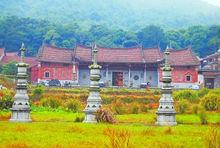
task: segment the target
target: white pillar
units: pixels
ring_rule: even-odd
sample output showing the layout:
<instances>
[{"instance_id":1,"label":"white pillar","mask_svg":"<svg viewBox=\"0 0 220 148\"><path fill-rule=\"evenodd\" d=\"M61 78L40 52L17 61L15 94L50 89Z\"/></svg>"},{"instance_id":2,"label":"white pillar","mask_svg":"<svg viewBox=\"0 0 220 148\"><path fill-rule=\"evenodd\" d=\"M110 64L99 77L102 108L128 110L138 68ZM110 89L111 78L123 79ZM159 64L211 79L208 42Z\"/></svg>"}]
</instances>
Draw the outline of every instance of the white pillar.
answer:
<instances>
[{"instance_id":1,"label":"white pillar","mask_svg":"<svg viewBox=\"0 0 220 148\"><path fill-rule=\"evenodd\" d=\"M130 80L132 79L130 79L131 75L131 68L130 70L131 66L130 64L129 66L129 70L128 68L129 71L128 76L129 74L128 82L128 86L129 88L131 84Z\"/></svg>"},{"instance_id":2,"label":"white pillar","mask_svg":"<svg viewBox=\"0 0 220 148\"><path fill-rule=\"evenodd\" d=\"M79 64L77 64L77 84L80 85L79 82Z\"/></svg>"},{"instance_id":3,"label":"white pillar","mask_svg":"<svg viewBox=\"0 0 220 148\"><path fill-rule=\"evenodd\" d=\"M106 82L110 81L109 80L108 76L109 68L108 70L108 65L106 65Z\"/></svg>"},{"instance_id":4,"label":"white pillar","mask_svg":"<svg viewBox=\"0 0 220 148\"><path fill-rule=\"evenodd\" d=\"M144 83L146 83L146 63L144 66Z\"/></svg>"}]
</instances>

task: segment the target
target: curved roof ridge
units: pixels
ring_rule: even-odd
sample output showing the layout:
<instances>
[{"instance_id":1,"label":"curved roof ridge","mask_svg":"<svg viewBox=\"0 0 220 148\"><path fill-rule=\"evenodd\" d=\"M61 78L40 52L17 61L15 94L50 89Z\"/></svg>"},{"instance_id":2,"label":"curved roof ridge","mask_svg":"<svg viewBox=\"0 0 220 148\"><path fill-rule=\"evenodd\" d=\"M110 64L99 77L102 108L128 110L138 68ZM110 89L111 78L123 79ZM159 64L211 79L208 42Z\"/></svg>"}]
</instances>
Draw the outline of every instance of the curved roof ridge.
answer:
<instances>
[{"instance_id":1,"label":"curved roof ridge","mask_svg":"<svg viewBox=\"0 0 220 148\"><path fill-rule=\"evenodd\" d=\"M74 48L70 48L60 47L53 45L47 44L41 45L44 47L47 46L45 47L55 48L61 50L72 50Z\"/></svg>"},{"instance_id":2,"label":"curved roof ridge","mask_svg":"<svg viewBox=\"0 0 220 148\"><path fill-rule=\"evenodd\" d=\"M150 47L143 47L143 50L152 49L161 49L157 46L154 46Z\"/></svg>"},{"instance_id":3,"label":"curved roof ridge","mask_svg":"<svg viewBox=\"0 0 220 148\"><path fill-rule=\"evenodd\" d=\"M77 44L76 47L77 50L77 47L87 48L91 48L92 47L88 47L86 46L81 44Z\"/></svg>"},{"instance_id":4,"label":"curved roof ridge","mask_svg":"<svg viewBox=\"0 0 220 148\"><path fill-rule=\"evenodd\" d=\"M141 48L138 46L128 47L124 48L126 47L105 47L98 45L97 46L98 48L103 49L112 49L110 50L119 49L123 50L126 49L124 50L129 49L136 49L139 48L137 49ZM92 47L88 47L84 45L78 44L76 45L83 48L90 48Z\"/></svg>"},{"instance_id":5,"label":"curved roof ridge","mask_svg":"<svg viewBox=\"0 0 220 148\"><path fill-rule=\"evenodd\" d=\"M192 49L188 47L184 47L186 48L175 49L171 48L173 49L169 49L169 51L174 52L182 51L187 50L192 51Z\"/></svg>"}]
</instances>

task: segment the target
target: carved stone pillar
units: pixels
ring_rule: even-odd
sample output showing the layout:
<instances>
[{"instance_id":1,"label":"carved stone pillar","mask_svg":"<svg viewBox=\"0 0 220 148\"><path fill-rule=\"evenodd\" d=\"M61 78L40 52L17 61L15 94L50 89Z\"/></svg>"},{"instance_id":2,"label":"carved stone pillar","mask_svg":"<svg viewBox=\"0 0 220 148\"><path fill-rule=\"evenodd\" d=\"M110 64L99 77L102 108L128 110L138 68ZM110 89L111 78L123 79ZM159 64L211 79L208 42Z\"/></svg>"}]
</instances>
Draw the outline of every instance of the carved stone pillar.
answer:
<instances>
[{"instance_id":1,"label":"carved stone pillar","mask_svg":"<svg viewBox=\"0 0 220 148\"><path fill-rule=\"evenodd\" d=\"M23 60L25 50L24 45L23 43L21 49L21 62L20 62L16 65L18 69L17 78L16 93L14 97L15 100L14 101L11 109L12 113L12 115L10 121L15 122L31 122L30 115L30 111L29 98L27 94L27 79L28 75L27 74L27 70L28 64L24 63Z\"/></svg>"},{"instance_id":2,"label":"carved stone pillar","mask_svg":"<svg viewBox=\"0 0 220 148\"><path fill-rule=\"evenodd\" d=\"M176 125L176 116L175 118L176 113L174 107L174 102L172 96L172 91L171 80L172 82L171 75L171 69L172 71L170 64L169 66L168 57L170 53L169 54L168 47L165 52L165 64L163 68L162 69L162 83L163 81L161 92L162 90L162 94L159 103L159 107L157 113L157 120L156 124L159 125L165 126L166 125Z\"/></svg>"},{"instance_id":3,"label":"carved stone pillar","mask_svg":"<svg viewBox=\"0 0 220 148\"><path fill-rule=\"evenodd\" d=\"M94 45L92 49L93 54L93 64L89 66L90 70L90 89L89 96L87 100L87 104L85 110L84 108L85 116L84 122L87 123L95 123L97 122L95 114L97 111L97 110L101 108L101 105L102 101L100 96L100 92L99 81L101 78L100 72L101 66L97 64L97 53L98 51L96 45Z\"/></svg>"}]
</instances>

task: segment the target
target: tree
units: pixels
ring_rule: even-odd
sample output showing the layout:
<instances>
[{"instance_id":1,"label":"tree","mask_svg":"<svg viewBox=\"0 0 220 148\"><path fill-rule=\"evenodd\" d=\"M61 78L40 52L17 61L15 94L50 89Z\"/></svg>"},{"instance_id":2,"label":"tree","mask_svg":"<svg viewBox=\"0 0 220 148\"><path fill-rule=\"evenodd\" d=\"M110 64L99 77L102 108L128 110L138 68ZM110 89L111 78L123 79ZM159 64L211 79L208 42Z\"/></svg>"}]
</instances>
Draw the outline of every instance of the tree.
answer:
<instances>
[{"instance_id":1,"label":"tree","mask_svg":"<svg viewBox=\"0 0 220 148\"><path fill-rule=\"evenodd\" d=\"M178 30L170 30L166 32L166 38L172 48L177 49L183 48L185 47L184 43L185 41L184 34L182 33Z\"/></svg>"},{"instance_id":2,"label":"tree","mask_svg":"<svg viewBox=\"0 0 220 148\"><path fill-rule=\"evenodd\" d=\"M206 55L207 43L208 42L207 38L207 34L208 32L207 27L201 26L193 26L188 28L186 34L185 32L185 37L186 39L185 44L192 45L192 47L194 51L197 55L202 56L202 57Z\"/></svg>"},{"instance_id":3,"label":"tree","mask_svg":"<svg viewBox=\"0 0 220 148\"><path fill-rule=\"evenodd\" d=\"M140 44L141 43L143 47L150 47L159 46L163 48L165 48L166 44L166 40L164 31L163 30L163 29L158 26L152 25L150 25L142 29L137 33L137 37Z\"/></svg>"},{"instance_id":4,"label":"tree","mask_svg":"<svg viewBox=\"0 0 220 148\"><path fill-rule=\"evenodd\" d=\"M207 37L208 35L208 45L209 53L213 53L217 51L219 48L220 50L220 25L214 25L209 27L209 31Z\"/></svg>"},{"instance_id":5,"label":"tree","mask_svg":"<svg viewBox=\"0 0 220 148\"><path fill-rule=\"evenodd\" d=\"M52 29L48 31L44 36L44 38L45 42L50 44L56 46L59 44L58 40L59 40L61 36L59 35L55 29Z\"/></svg>"},{"instance_id":6,"label":"tree","mask_svg":"<svg viewBox=\"0 0 220 148\"><path fill-rule=\"evenodd\" d=\"M17 69L16 62L10 62L8 63L3 65L2 68L2 74L7 75L16 75L17 71Z\"/></svg>"}]
</instances>

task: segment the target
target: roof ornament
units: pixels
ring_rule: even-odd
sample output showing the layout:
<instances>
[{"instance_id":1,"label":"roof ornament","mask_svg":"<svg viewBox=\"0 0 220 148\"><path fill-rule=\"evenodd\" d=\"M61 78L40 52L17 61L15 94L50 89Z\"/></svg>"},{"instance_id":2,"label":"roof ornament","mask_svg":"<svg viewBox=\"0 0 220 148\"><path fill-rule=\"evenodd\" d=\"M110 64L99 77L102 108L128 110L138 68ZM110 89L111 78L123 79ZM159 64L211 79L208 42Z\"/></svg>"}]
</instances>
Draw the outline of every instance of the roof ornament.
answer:
<instances>
[{"instance_id":1,"label":"roof ornament","mask_svg":"<svg viewBox=\"0 0 220 148\"><path fill-rule=\"evenodd\" d=\"M21 54L21 61L22 63L25 55L25 52L26 50L23 42L22 42L20 50Z\"/></svg>"},{"instance_id":2,"label":"roof ornament","mask_svg":"<svg viewBox=\"0 0 220 148\"><path fill-rule=\"evenodd\" d=\"M167 47L164 53L165 55L165 67L170 66L168 60L169 62L169 54L170 56L169 47L167 44Z\"/></svg>"},{"instance_id":3,"label":"roof ornament","mask_svg":"<svg viewBox=\"0 0 220 148\"><path fill-rule=\"evenodd\" d=\"M92 47L92 59L93 65L97 65L97 55L98 51L96 43L94 43Z\"/></svg>"},{"instance_id":4,"label":"roof ornament","mask_svg":"<svg viewBox=\"0 0 220 148\"><path fill-rule=\"evenodd\" d=\"M172 49L172 44L170 40L169 44L169 48Z\"/></svg>"}]
</instances>

